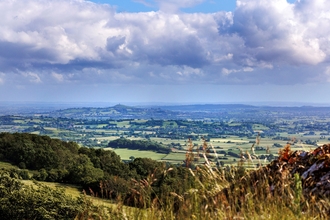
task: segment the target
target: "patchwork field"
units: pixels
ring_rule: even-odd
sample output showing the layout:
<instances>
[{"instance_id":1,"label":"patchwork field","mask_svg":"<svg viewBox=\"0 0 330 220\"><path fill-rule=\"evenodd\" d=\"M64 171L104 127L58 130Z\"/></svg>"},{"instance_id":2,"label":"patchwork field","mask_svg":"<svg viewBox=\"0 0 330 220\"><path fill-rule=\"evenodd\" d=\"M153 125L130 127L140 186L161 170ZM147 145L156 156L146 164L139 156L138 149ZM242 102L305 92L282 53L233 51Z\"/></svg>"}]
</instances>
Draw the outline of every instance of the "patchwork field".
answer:
<instances>
[{"instance_id":1,"label":"patchwork field","mask_svg":"<svg viewBox=\"0 0 330 220\"><path fill-rule=\"evenodd\" d=\"M141 119L137 118L127 119L104 119L103 115L112 114L120 116L121 112L126 112L130 117L135 114L140 116L142 112L154 115L150 109L146 111L125 106L119 105L113 108L103 109L88 108L84 109L71 109L58 112L61 117L40 114L32 116L0 116L0 132L24 132L48 136L64 140L77 142L81 146L103 148L107 147L109 142L121 138L133 140L147 140L156 142L171 150L170 154L159 154L154 152L122 149L114 150L124 160L130 160L130 158L145 157L177 164L183 163L186 158L186 154L189 148L187 140L191 139L194 146L193 151L198 159L198 149L202 148L204 138L208 145L209 159L213 162L221 162L225 165L230 165L239 162L241 154L251 155L254 163L263 163L277 156L278 151L289 142L294 150L308 150L313 149L317 146L330 142L330 114L322 109L307 109L267 108L250 111L250 107L237 109L229 107L227 112L219 109L221 113L213 112L169 113L175 115L185 115L185 119ZM258 132L261 136L259 144L255 144ZM98 114L103 117L98 118L93 116ZM73 118L66 118L62 116L73 116ZM161 112L165 118L167 113ZM217 153L217 159L214 153L214 149ZM202 164L203 159L197 161ZM196 116L200 119L193 120ZM155 112L160 113L156 108Z\"/></svg>"}]
</instances>

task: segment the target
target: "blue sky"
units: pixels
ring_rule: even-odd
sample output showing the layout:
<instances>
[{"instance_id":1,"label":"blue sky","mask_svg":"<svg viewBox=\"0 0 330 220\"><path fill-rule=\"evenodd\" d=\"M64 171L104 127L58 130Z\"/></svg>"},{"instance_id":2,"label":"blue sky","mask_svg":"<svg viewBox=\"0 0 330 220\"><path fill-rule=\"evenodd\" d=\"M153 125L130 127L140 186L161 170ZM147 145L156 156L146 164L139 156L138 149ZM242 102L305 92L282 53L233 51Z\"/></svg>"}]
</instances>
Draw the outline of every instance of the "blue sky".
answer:
<instances>
[{"instance_id":1,"label":"blue sky","mask_svg":"<svg viewBox=\"0 0 330 220\"><path fill-rule=\"evenodd\" d=\"M330 2L322 0L274 0L270 1L266 0L136 0L132 1L102 0L89 1L85 0L1 0L0 5L0 13L3 17L0 21L0 101L77 102L140 103L152 102L185 103L205 103L291 102L330 103L330 51Z\"/></svg>"},{"instance_id":2,"label":"blue sky","mask_svg":"<svg viewBox=\"0 0 330 220\"><path fill-rule=\"evenodd\" d=\"M117 12L143 12L156 11L160 9L154 1L150 0L143 1L143 0L106 0L90 0L90 1L101 4L107 4L116 6ZM193 13L214 13L220 11L234 11L236 6L236 0L209 0L205 1L200 1L200 3L186 8L181 9L182 12ZM294 3L296 0L288 0L289 3Z\"/></svg>"},{"instance_id":3,"label":"blue sky","mask_svg":"<svg viewBox=\"0 0 330 220\"><path fill-rule=\"evenodd\" d=\"M152 1L139 1L121 0L93 0L93 2L103 4L107 4L114 5L117 7L117 11L122 12L141 12L156 11L159 9L156 4ZM232 11L235 9L236 1L234 0L207 0L209 1L200 2L202 3L190 7L181 9L184 12L191 13L195 12L206 13L212 13L223 10L226 11ZM145 4L141 3L145 2Z\"/></svg>"}]
</instances>

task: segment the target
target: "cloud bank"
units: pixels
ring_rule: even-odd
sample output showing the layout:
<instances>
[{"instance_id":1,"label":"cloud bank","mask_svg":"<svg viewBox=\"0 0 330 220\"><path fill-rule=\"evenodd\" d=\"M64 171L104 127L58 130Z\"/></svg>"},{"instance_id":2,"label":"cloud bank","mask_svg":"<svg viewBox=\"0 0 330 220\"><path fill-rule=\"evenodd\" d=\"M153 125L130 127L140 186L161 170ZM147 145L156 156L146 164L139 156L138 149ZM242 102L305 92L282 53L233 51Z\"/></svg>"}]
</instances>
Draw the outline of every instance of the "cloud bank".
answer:
<instances>
[{"instance_id":1,"label":"cloud bank","mask_svg":"<svg viewBox=\"0 0 330 220\"><path fill-rule=\"evenodd\" d=\"M285 84L329 81L330 29L330 2L323 0L299 0L292 4L284 0L238 0L236 10L232 12L219 11L218 13L182 13L178 9L195 5L203 2L203 0L185 0L178 4L173 1L156 0L160 11L137 13L119 13L110 5L93 3L81 0L1 0L0 5L0 73L0 85L9 84L17 85L34 84L147 84L155 85L166 84Z\"/></svg>"}]
</instances>

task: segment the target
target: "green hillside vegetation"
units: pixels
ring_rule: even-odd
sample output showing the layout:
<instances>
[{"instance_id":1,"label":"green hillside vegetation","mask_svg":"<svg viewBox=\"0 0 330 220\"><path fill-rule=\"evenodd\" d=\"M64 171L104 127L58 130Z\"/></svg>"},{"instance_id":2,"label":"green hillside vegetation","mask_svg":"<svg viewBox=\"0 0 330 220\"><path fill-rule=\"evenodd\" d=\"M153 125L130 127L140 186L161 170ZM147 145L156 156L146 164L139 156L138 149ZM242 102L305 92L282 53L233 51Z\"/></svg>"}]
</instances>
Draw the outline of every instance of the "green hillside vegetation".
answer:
<instances>
[{"instance_id":1,"label":"green hillside vegetation","mask_svg":"<svg viewBox=\"0 0 330 220\"><path fill-rule=\"evenodd\" d=\"M0 133L0 158L5 161L9 162L16 165L22 169L29 169L35 171L33 177L38 180L54 181L78 184L88 184L102 179L104 175L103 171L99 168L94 166L89 157L84 154L79 154L80 147L75 142L64 142L57 139L52 139L49 137L23 133L16 133L12 134L8 133ZM111 152L105 153L110 155Z\"/></svg>"},{"instance_id":2,"label":"green hillside vegetation","mask_svg":"<svg viewBox=\"0 0 330 220\"><path fill-rule=\"evenodd\" d=\"M51 188L41 184L36 188L32 186L28 186L24 184L19 180L10 176L7 172L0 172L0 215L2 219L69 219L73 219L84 210L84 200L81 198L73 198L65 194L63 190L59 189L51 189Z\"/></svg>"},{"instance_id":3,"label":"green hillside vegetation","mask_svg":"<svg viewBox=\"0 0 330 220\"><path fill-rule=\"evenodd\" d=\"M120 157L113 152L109 150L80 147L75 142L65 142L45 136L23 133L0 133L0 155L2 161L9 162L21 169L8 169L11 173L25 179L34 179L40 181L45 181L67 183L79 185L88 191L92 190L94 194L104 198L112 199L125 198L125 204L133 206L142 204L136 204L135 197L130 190L136 187L135 183L130 180L140 181L147 178L152 173L157 179L153 186L156 193L149 196L161 198L161 193L177 192L181 192L184 188L179 184L182 179L192 180L192 177L188 177L188 170L183 167L172 166L168 164L155 161L148 158L136 158L129 163L123 163ZM159 178L168 167L174 170L171 174L169 179L165 179ZM189 188L193 185L193 181L187 181L186 187Z\"/></svg>"},{"instance_id":4,"label":"green hillside vegetation","mask_svg":"<svg viewBox=\"0 0 330 220\"><path fill-rule=\"evenodd\" d=\"M0 154L3 167L0 173L0 216L6 219L261 219L327 219L330 213L330 207L329 198L304 192L310 178L302 177L304 172L320 160L324 166L322 173L326 175L328 170L330 148L319 148L308 155L306 167L302 166L303 163L298 161L299 157L287 147L279 153L280 157L269 165L258 169L247 170L244 166L235 166L218 167L212 166L203 152L204 164L195 164L189 167L174 165L163 162L158 162L148 158L135 158L128 163L123 163L120 157L110 150L79 147L76 143L62 141L44 136L22 133L0 133ZM70 184L75 184L85 189L91 195L109 200L118 205L111 207L97 206L84 196L73 198L65 194L63 189L54 189L46 185L31 185L23 184L20 178L56 182ZM124 139L119 139L119 143L132 143ZM298 168L294 168L294 164L299 162ZM124 208L128 206L136 207L132 209ZM311 177L317 174L310 172Z\"/></svg>"}]
</instances>

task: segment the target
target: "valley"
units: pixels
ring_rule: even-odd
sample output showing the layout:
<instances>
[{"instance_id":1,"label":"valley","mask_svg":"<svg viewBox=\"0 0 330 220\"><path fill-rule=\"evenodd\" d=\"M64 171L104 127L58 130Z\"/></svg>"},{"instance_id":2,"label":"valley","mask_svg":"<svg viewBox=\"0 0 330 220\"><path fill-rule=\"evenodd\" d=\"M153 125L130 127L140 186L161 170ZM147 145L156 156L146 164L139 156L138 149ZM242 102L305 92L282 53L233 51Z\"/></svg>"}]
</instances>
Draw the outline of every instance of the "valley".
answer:
<instances>
[{"instance_id":1,"label":"valley","mask_svg":"<svg viewBox=\"0 0 330 220\"><path fill-rule=\"evenodd\" d=\"M33 114L19 113L15 115L0 115L0 132L24 132L41 135L45 135L65 141L73 141L82 146L114 150L125 161L130 161L130 158L145 157L160 161L181 165L184 161L189 150L189 140L194 144L191 150L197 156L193 159L198 163L203 163L204 159L199 154L204 139L208 146L208 156L211 161L223 165L234 165L241 161L242 155L251 154L253 160L249 162L248 168L268 163L278 155L278 150L290 142L292 149L310 150L316 146L328 143L330 136L330 108L324 107L265 107L245 105L206 105L174 106L142 107L133 107L118 104L112 107L98 108L72 108L47 112L40 112ZM113 149L108 143L120 138L135 140L146 140L157 143L168 149L167 153L154 152L146 153L138 149ZM252 147L259 133L260 139L259 144Z\"/></svg>"}]
</instances>

